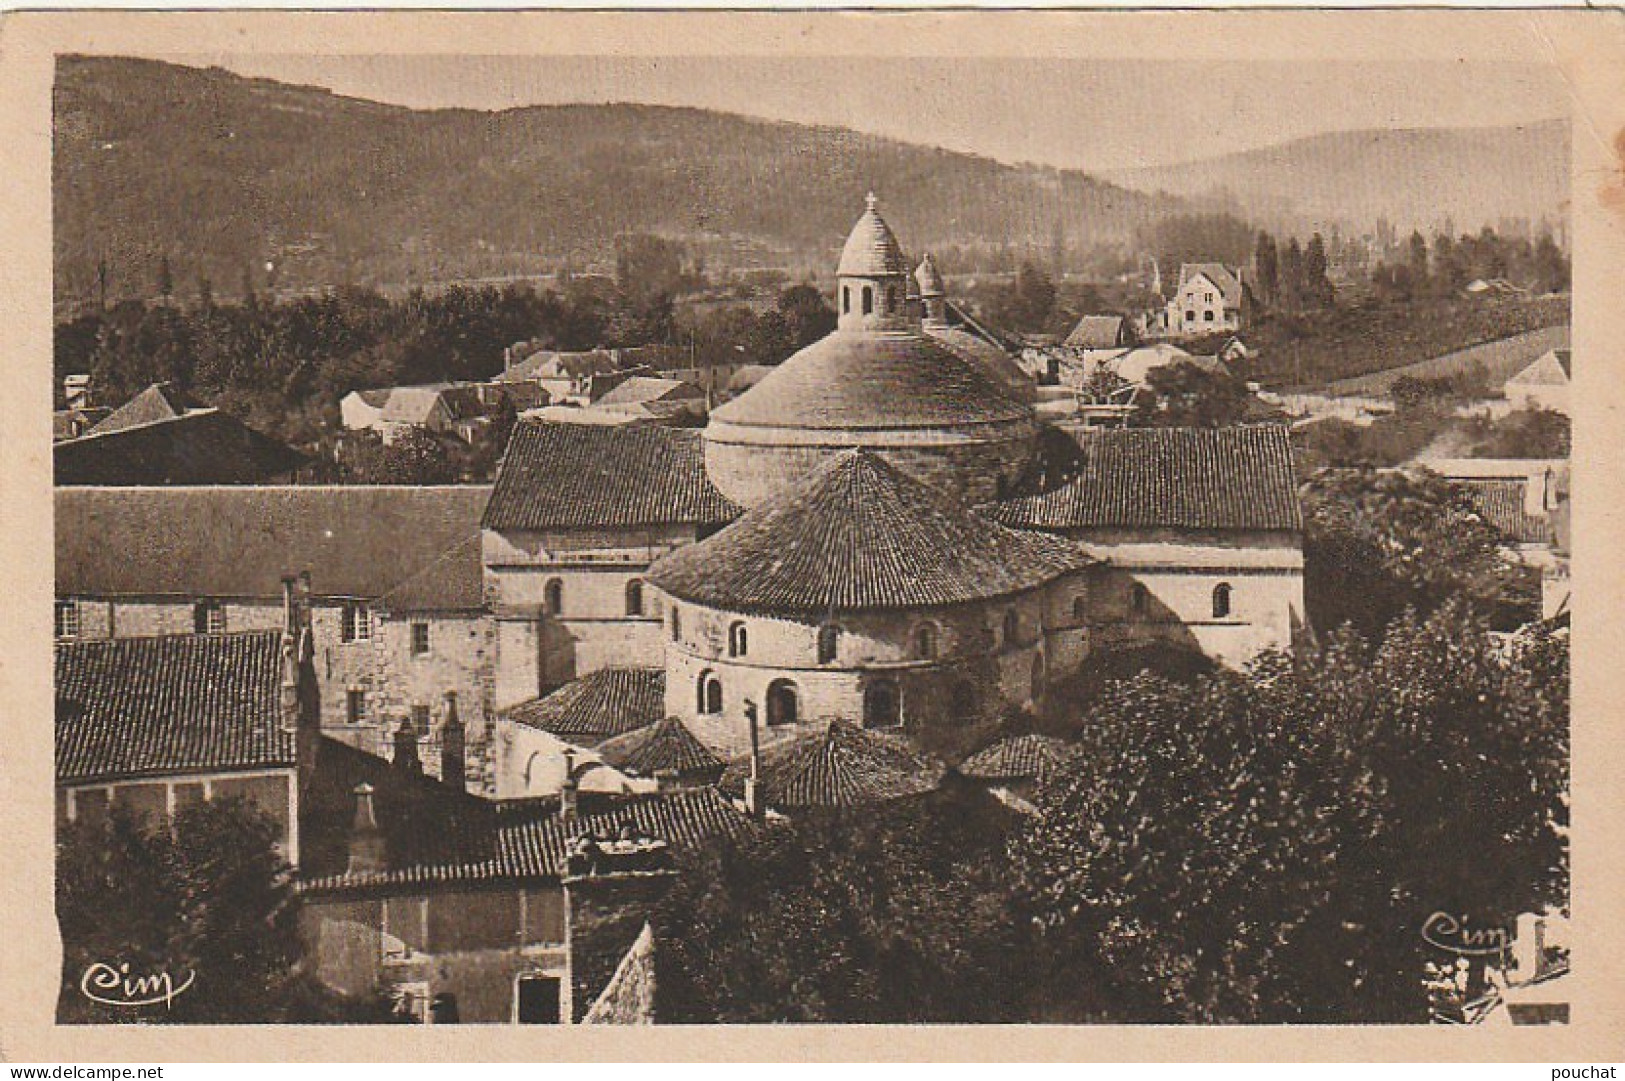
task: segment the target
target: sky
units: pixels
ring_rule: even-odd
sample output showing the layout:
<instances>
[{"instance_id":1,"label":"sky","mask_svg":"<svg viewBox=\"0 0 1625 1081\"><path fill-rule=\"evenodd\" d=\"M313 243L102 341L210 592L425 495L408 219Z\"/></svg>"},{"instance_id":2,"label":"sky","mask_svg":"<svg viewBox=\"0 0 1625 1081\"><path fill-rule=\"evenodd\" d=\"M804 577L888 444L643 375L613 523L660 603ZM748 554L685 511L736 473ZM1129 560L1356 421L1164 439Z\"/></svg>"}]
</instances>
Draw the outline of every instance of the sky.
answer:
<instances>
[{"instance_id":1,"label":"sky","mask_svg":"<svg viewBox=\"0 0 1625 1081\"><path fill-rule=\"evenodd\" d=\"M420 108L452 106L491 109L540 104L626 102L701 107L778 120L828 124L994 158L1107 173L1122 169L1197 160L1333 130L1516 124L1566 115L1564 87L1551 67L1478 62L1364 61L1343 62L944 58L536 56L351 56L187 54L161 57L183 63L220 66L242 74L326 87L340 94Z\"/></svg>"}]
</instances>

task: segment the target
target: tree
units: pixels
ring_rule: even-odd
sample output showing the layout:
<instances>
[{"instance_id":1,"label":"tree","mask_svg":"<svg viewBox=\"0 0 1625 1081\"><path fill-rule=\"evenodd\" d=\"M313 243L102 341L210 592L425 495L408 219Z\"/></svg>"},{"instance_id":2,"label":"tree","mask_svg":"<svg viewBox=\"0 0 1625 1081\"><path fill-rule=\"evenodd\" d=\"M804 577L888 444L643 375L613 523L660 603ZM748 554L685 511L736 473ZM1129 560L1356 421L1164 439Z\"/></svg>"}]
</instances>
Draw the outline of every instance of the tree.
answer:
<instances>
[{"instance_id":1,"label":"tree","mask_svg":"<svg viewBox=\"0 0 1625 1081\"><path fill-rule=\"evenodd\" d=\"M1020 1020L1034 1014L1030 996L1037 962L1027 929L1013 920L1004 903L1003 849L1013 814L978 789L958 788L853 814L802 814L789 822L685 858L684 870L656 917L656 934L664 949L660 989L671 1020L682 1022L824 1021L874 1023Z\"/></svg>"},{"instance_id":2,"label":"tree","mask_svg":"<svg viewBox=\"0 0 1625 1081\"><path fill-rule=\"evenodd\" d=\"M1290 311L1300 311L1305 303L1305 269L1303 252L1295 235L1290 240L1281 258L1280 279L1281 306Z\"/></svg>"},{"instance_id":3,"label":"tree","mask_svg":"<svg viewBox=\"0 0 1625 1081\"><path fill-rule=\"evenodd\" d=\"M135 817L116 806L104 821L75 823L60 830L57 847L57 915L63 941L63 964L58 1016L62 1022L162 1022L257 1023L388 1019L380 1003L348 1001L319 987L299 972L298 901L276 844L278 829L265 815L241 800L217 800L180 808L171 825ZM83 995L80 985L94 965L127 965L133 975L168 973L178 988L190 973L194 983L168 1003L136 1008L100 1004Z\"/></svg>"},{"instance_id":4,"label":"tree","mask_svg":"<svg viewBox=\"0 0 1625 1081\"><path fill-rule=\"evenodd\" d=\"M1311 237L1303 256L1303 275L1302 290L1305 303L1317 307L1329 307L1334 299L1334 291L1328 275L1329 264L1324 238L1317 231Z\"/></svg>"},{"instance_id":5,"label":"tree","mask_svg":"<svg viewBox=\"0 0 1625 1081\"><path fill-rule=\"evenodd\" d=\"M1255 269L1255 280L1260 300L1268 306L1276 303L1279 285L1279 255L1275 239L1267 232L1259 231L1254 259Z\"/></svg>"},{"instance_id":6,"label":"tree","mask_svg":"<svg viewBox=\"0 0 1625 1081\"><path fill-rule=\"evenodd\" d=\"M1012 285L999 292L995 297L992 318L997 324L1020 330L1039 331L1044 329L1055 309L1056 290L1053 282L1045 272L1031 262L1023 262Z\"/></svg>"},{"instance_id":7,"label":"tree","mask_svg":"<svg viewBox=\"0 0 1625 1081\"><path fill-rule=\"evenodd\" d=\"M776 306L777 311L784 317L795 348L799 349L826 336L836 328L837 315L824 296L814 285L804 283L788 287L780 293Z\"/></svg>"},{"instance_id":8,"label":"tree","mask_svg":"<svg viewBox=\"0 0 1625 1081\"><path fill-rule=\"evenodd\" d=\"M1147 373L1147 386L1139 396L1130 422L1137 427L1192 427L1215 428L1234 425L1245 417L1252 398L1245 381L1222 370L1208 370L1186 361L1153 368Z\"/></svg>"},{"instance_id":9,"label":"tree","mask_svg":"<svg viewBox=\"0 0 1625 1081\"><path fill-rule=\"evenodd\" d=\"M1113 1020L1236 1022L1417 1022L1428 1018L1422 978L1430 950L1418 932L1432 911L1466 914L1474 927L1505 927L1521 912L1567 902L1567 643L1561 636L1538 630L1507 652L1469 610L1452 604L1425 621L1405 614L1374 649L1350 632L1292 658L1266 654L1245 672L1222 671L1179 685L1149 674L1116 684L1091 708L1074 765L1039 791L1037 816L1011 839L1011 867L1015 909L1041 927L1044 945L1066 968L1105 974Z\"/></svg>"},{"instance_id":10,"label":"tree","mask_svg":"<svg viewBox=\"0 0 1625 1081\"><path fill-rule=\"evenodd\" d=\"M159 295L166 307L169 303L174 290L174 279L168 255L166 253L160 256L156 282Z\"/></svg>"},{"instance_id":11,"label":"tree","mask_svg":"<svg viewBox=\"0 0 1625 1081\"><path fill-rule=\"evenodd\" d=\"M1536 243L1532 256L1533 272L1537 287L1544 292L1562 292L1570 289L1570 267L1569 262L1549 232L1542 234Z\"/></svg>"},{"instance_id":12,"label":"tree","mask_svg":"<svg viewBox=\"0 0 1625 1081\"><path fill-rule=\"evenodd\" d=\"M1425 291L1430 284L1430 269L1427 243L1420 231L1413 231L1409 241L1409 268L1412 286L1419 291Z\"/></svg>"},{"instance_id":13,"label":"tree","mask_svg":"<svg viewBox=\"0 0 1625 1081\"><path fill-rule=\"evenodd\" d=\"M1378 639L1387 625L1409 607L1425 616L1450 601L1460 601L1502 628L1516 627L1538 613L1538 578L1505 551L1506 539L1485 520L1466 491L1427 471L1387 472L1370 469L1326 469L1311 479L1299 494L1305 518L1305 590L1309 621L1319 631L1330 631L1347 622L1367 639Z\"/></svg>"}]
</instances>

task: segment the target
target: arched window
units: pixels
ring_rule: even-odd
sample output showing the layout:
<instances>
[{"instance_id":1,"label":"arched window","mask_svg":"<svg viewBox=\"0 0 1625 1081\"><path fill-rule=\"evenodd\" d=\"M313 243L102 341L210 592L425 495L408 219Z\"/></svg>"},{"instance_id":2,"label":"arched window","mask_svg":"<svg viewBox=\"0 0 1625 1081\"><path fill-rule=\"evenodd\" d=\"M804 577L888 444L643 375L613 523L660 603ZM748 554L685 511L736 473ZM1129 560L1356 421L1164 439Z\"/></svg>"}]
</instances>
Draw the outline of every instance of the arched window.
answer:
<instances>
[{"instance_id":1,"label":"arched window","mask_svg":"<svg viewBox=\"0 0 1625 1081\"><path fill-rule=\"evenodd\" d=\"M748 634L746 626L743 622L734 622L729 628L728 652L730 657L744 657L748 651Z\"/></svg>"},{"instance_id":2,"label":"arched window","mask_svg":"<svg viewBox=\"0 0 1625 1081\"><path fill-rule=\"evenodd\" d=\"M643 584L642 580L634 578L627 583L626 590L626 614L630 616L640 616L644 614L644 607Z\"/></svg>"},{"instance_id":3,"label":"arched window","mask_svg":"<svg viewBox=\"0 0 1625 1081\"><path fill-rule=\"evenodd\" d=\"M1003 622L1003 642L1006 647L1019 644L1021 632L1020 614L1013 608L1006 611Z\"/></svg>"},{"instance_id":4,"label":"arched window","mask_svg":"<svg viewBox=\"0 0 1625 1081\"><path fill-rule=\"evenodd\" d=\"M670 626L671 640L675 643L681 641L682 632L680 610L674 601L670 611Z\"/></svg>"},{"instance_id":5,"label":"arched window","mask_svg":"<svg viewBox=\"0 0 1625 1081\"><path fill-rule=\"evenodd\" d=\"M900 723L900 706L897 685L889 680L882 680L869 684L864 691L863 710L865 727L870 728L894 727Z\"/></svg>"},{"instance_id":6,"label":"arched window","mask_svg":"<svg viewBox=\"0 0 1625 1081\"><path fill-rule=\"evenodd\" d=\"M1138 615L1144 615L1149 607L1149 592L1142 583L1136 582L1131 585L1130 597L1132 611Z\"/></svg>"},{"instance_id":7,"label":"arched window","mask_svg":"<svg viewBox=\"0 0 1625 1081\"><path fill-rule=\"evenodd\" d=\"M873 313L874 301L873 288L867 284L862 287L862 314L869 315Z\"/></svg>"},{"instance_id":8,"label":"arched window","mask_svg":"<svg viewBox=\"0 0 1625 1081\"><path fill-rule=\"evenodd\" d=\"M722 685L720 679L709 669L700 674L697 686L697 709L700 714L717 714L722 712Z\"/></svg>"},{"instance_id":9,"label":"arched window","mask_svg":"<svg viewBox=\"0 0 1625 1081\"><path fill-rule=\"evenodd\" d=\"M1043 695L1046 674L1043 653L1035 653L1031 668L1031 694L1035 699Z\"/></svg>"},{"instance_id":10,"label":"arched window","mask_svg":"<svg viewBox=\"0 0 1625 1081\"><path fill-rule=\"evenodd\" d=\"M841 305L843 314L850 314L851 306L851 291L850 286L843 286L841 292L842 298Z\"/></svg>"},{"instance_id":11,"label":"arched window","mask_svg":"<svg viewBox=\"0 0 1625 1081\"><path fill-rule=\"evenodd\" d=\"M839 627L833 624L826 624L819 627L817 646L817 659L819 664L826 664L833 663L836 659L841 631Z\"/></svg>"},{"instance_id":12,"label":"arched window","mask_svg":"<svg viewBox=\"0 0 1625 1081\"><path fill-rule=\"evenodd\" d=\"M544 588L544 606L548 614L557 616L562 613L563 582L557 578L548 580Z\"/></svg>"},{"instance_id":13,"label":"arched window","mask_svg":"<svg viewBox=\"0 0 1625 1081\"><path fill-rule=\"evenodd\" d=\"M1087 600L1085 596L1081 595L1074 598L1072 605L1072 617L1075 623L1080 624L1087 622Z\"/></svg>"},{"instance_id":14,"label":"arched window","mask_svg":"<svg viewBox=\"0 0 1625 1081\"><path fill-rule=\"evenodd\" d=\"M1212 618L1225 618L1231 614L1232 590L1229 583L1220 583L1214 587L1212 594Z\"/></svg>"},{"instance_id":15,"label":"arched window","mask_svg":"<svg viewBox=\"0 0 1625 1081\"><path fill-rule=\"evenodd\" d=\"M769 686L767 693L767 724L772 725L786 725L795 724L798 719L798 697L796 685L790 680L781 679L773 681Z\"/></svg>"},{"instance_id":16,"label":"arched window","mask_svg":"<svg viewBox=\"0 0 1625 1081\"><path fill-rule=\"evenodd\" d=\"M918 626L914 633L914 651L916 658L926 660L936 659L938 652L938 635L936 626L928 622Z\"/></svg>"}]
</instances>

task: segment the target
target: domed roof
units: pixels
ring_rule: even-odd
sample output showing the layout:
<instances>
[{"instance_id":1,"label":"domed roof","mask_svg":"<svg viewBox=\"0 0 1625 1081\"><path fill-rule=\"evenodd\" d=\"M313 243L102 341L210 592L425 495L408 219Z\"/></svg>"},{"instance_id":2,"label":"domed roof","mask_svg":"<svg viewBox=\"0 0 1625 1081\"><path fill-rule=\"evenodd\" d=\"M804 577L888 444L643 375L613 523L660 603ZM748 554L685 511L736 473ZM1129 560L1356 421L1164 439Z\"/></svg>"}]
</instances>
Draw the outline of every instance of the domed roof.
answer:
<instances>
[{"instance_id":1,"label":"domed roof","mask_svg":"<svg viewBox=\"0 0 1625 1081\"><path fill-rule=\"evenodd\" d=\"M942 496L873 454L858 450L841 453L800 483L765 500L733 524L702 541L676 549L649 568L647 579L672 596L721 611L826 617L831 612L927 608L978 601L1025 592L1098 560L1078 544L1049 534L1015 530L943 501Z\"/></svg>"},{"instance_id":2,"label":"domed roof","mask_svg":"<svg viewBox=\"0 0 1625 1081\"><path fill-rule=\"evenodd\" d=\"M854 226L843 248L837 271L837 276L875 277L905 276L909 274L908 263L891 229L878 213L876 197L871 192L867 198L866 210Z\"/></svg>"},{"instance_id":3,"label":"domed roof","mask_svg":"<svg viewBox=\"0 0 1625 1081\"><path fill-rule=\"evenodd\" d=\"M782 429L869 430L945 427L1028 420L1033 414L981 368L934 341L915 332L838 330L794 354L744 394L717 408L710 416L718 424Z\"/></svg>"},{"instance_id":4,"label":"domed roof","mask_svg":"<svg viewBox=\"0 0 1625 1081\"><path fill-rule=\"evenodd\" d=\"M831 720L821 729L764 747L760 756L761 799L775 808L847 808L922 795L940 787L945 771L941 763L915 751L903 737L862 729L845 722ZM751 770L748 758L731 763L718 784L725 793L742 793Z\"/></svg>"},{"instance_id":5,"label":"domed roof","mask_svg":"<svg viewBox=\"0 0 1625 1081\"><path fill-rule=\"evenodd\" d=\"M943 280L936 267L932 256L928 252L923 258L914 275L921 297L932 297L945 295L945 288Z\"/></svg>"}]
</instances>

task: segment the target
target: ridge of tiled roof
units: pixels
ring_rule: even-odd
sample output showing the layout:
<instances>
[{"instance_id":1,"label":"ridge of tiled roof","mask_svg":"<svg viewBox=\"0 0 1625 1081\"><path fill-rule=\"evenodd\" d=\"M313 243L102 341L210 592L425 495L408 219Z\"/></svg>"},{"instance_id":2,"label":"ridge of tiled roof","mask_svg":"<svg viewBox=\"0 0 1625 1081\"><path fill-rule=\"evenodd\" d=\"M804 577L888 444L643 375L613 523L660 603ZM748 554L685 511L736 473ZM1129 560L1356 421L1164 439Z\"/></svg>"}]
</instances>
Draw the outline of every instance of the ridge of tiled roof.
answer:
<instances>
[{"instance_id":1,"label":"ridge of tiled roof","mask_svg":"<svg viewBox=\"0 0 1625 1081\"><path fill-rule=\"evenodd\" d=\"M947 428L1031 421L1032 411L980 367L921 331L837 329L779 364L749 390L712 411L713 421L741 427L823 431Z\"/></svg>"},{"instance_id":2,"label":"ridge of tiled roof","mask_svg":"<svg viewBox=\"0 0 1625 1081\"><path fill-rule=\"evenodd\" d=\"M1279 424L1215 429L1167 428L1089 430L1075 435L1082 453L1077 473L1067 482L1044 493L1002 501L981 509L989 516L1008 525L1037 529L1120 528L1167 528L1223 531L1230 530L1299 531L1302 527L1289 431Z\"/></svg>"},{"instance_id":3,"label":"ridge of tiled roof","mask_svg":"<svg viewBox=\"0 0 1625 1081\"><path fill-rule=\"evenodd\" d=\"M372 872L344 872L308 877L300 884L303 891L313 893L382 887L419 886L477 881L555 880L563 877L572 842L581 837L614 838L625 825L677 848L694 847L712 838L741 836L752 827L751 819L714 788L706 787L643 795L616 801L615 805L565 821L554 806L507 808L495 805L489 814L472 819L456 839L437 854L426 853L415 862Z\"/></svg>"},{"instance_id":4,"label":"ridge of tiled roof","mask_svg":"<svg viewBox=\"0 0 1625 1081\"><path fill-rule=\"evenodd\" d=\"M387 593L379 602L382 608L393 613L464 611L481 610L485 605L482 542L481 533L475 532L455 545L421 571Z\"/></svg>"},{"instance_id":5,"label":"ridge of tiled roof","mask_svg":"<svg viewBox=\"0 0 1625 1081\"><path fill-rule=\"evenodd\" d=\"M283 731L280 704L282 644L280 631L256 631L223 634L141 637L62 643L55 648L56 778L60 785L161 775L287 767L294 765L294 736Z\"/></svg>"},{"instance_id":6,"label":"ridge of tiled roof","mask_svg":"<svg viewBox=\"0 0 1625 1081\"><path fill-rule=\"evenodd\" d=\"M1567 385L1571 378L1571 349L1553 349L1543 354L1507 380L1507 385L1539 385L1558 386Z\"/></svg>"},{"instance_id":7,"label":"ridge of tiled roof","mask_svg":"<svg viewBox=\"0 0 1625 1081\"><path fill-rule=\"evenodd\" d=\"M1059 738L1034 734L1025 734L1003 738L965 759L957 769L961 775L982 780L1028 780L1041 778L1065 761L1074 751L1073 745Z\"/></svg>"},{"instance_id":8,"label":"ridge of tiled roof","mask_svg":"<svg viewBox=\"0 0 1625 1081\"><path fill-rule=\"evenodd\" d=\"M645 777L653 777L664 774L683 776L721 771L726 763L691 732L678 717L668 716L654 723L597 744L596 752L606 764L618 770Z\"/></svg>"},{"instance_id":9,"label":"ridge of tiled roof","mask_svg":"<svg viewBox=\"0 0 1625 1081\"><path fill-rule=\"evenodd\" d=\"M490 488L483 486L287 486L60 488L55 492L56 589L64 596L164 596L280 599L282 576L309 569L317 596L375 599L414 576L476 531Z\"/></svg>"},{"instance_id":10,"label":"ridge of tiled roof","mask_svg":"<svg viewBox=\"0 0 1625 1081\"><path fill-rule=\"evenodd\" d=\"M812 808L849 808L925 794L938 788L944 775L944 766L915 752L902 737L862 729L844 721L830 721L821 730L769 745L761 751L760 796L769 806L781 809ZM731 762L718 785L729 794L741 793L750 768L748 758Z\"/></svg>"},{"instance_id":11,"label":"ridge of tiled roof","mask_svg":"<svg viewBox=\"0 0 1625 1081\"><path fill-rule=\"evenodd\" d=\"M705 471L700 431L657 427L621 427L526 421L516 427L500 468L482 524L489 529L607 528L675 524L721 524L742 513L714 487Z\"/></svg>"},{"instance_id":12,"label":"ridge of tiled roof","mask_svg":"<svg viewBox=\"0 0 1625 1081\"><path fill-rule=\"evenodd\" d=\"M593 404L598 407L612 407L618 405L632 405L671 400L687 400L705 397L701 389L681 380L651 375L639 375L630 378L610 390Z\"/></svg>"},{"instance_id":13,"label":"ridge of tiled roof","mask_svg":"<svg viewBox=\"0 0 1625 1081\"><path fill-rule=\"evenodd\" d=\"M202 404L192 399L166 381L150 385L89 429L86 434L104 434L129 428L177 418L202 408Z\"/></svg>"},{"instance_id":14,"label":"ridge of tiled roof","mask_svg":"<svg viewBox=\"0 0 1625 1081\"><path fill-rule=\"evenodd\" d=\"M871 453L856 449L836 455L801 482L767 499L734 523L701 542L679 548L656 562L646 576L658 587L686 601L734 612L805 613L944 606L1023 592L1095 561L1081 546L1057 538L1013 530L943 501L942 496Z\"/></svg>"},{"instance_id":15,"label":"ridge of tiled roof","mask_svg":"<svg viewBox=\"0 0 1625 1081\"><path fill-rule=\"evenodd\" d=\"M53 480L59 486L119 485L258 484L292 473L310 462L306 456L212 407L107 429L99 428L53 445Z\"/></svg>"},{"instance_id":16,"label":"ridge of tiled roof","mask_svg":"<svg viewBox=\"0 0 1625 1081\"><path fill-rule=\"evenodd\" d=\"M568 742L589 746L649 726L664 717L665 671L659 668L602 668L589 673L558 688L544 696L501 710L500 717L550 733Z\"/></svg>"}]
</instances>

